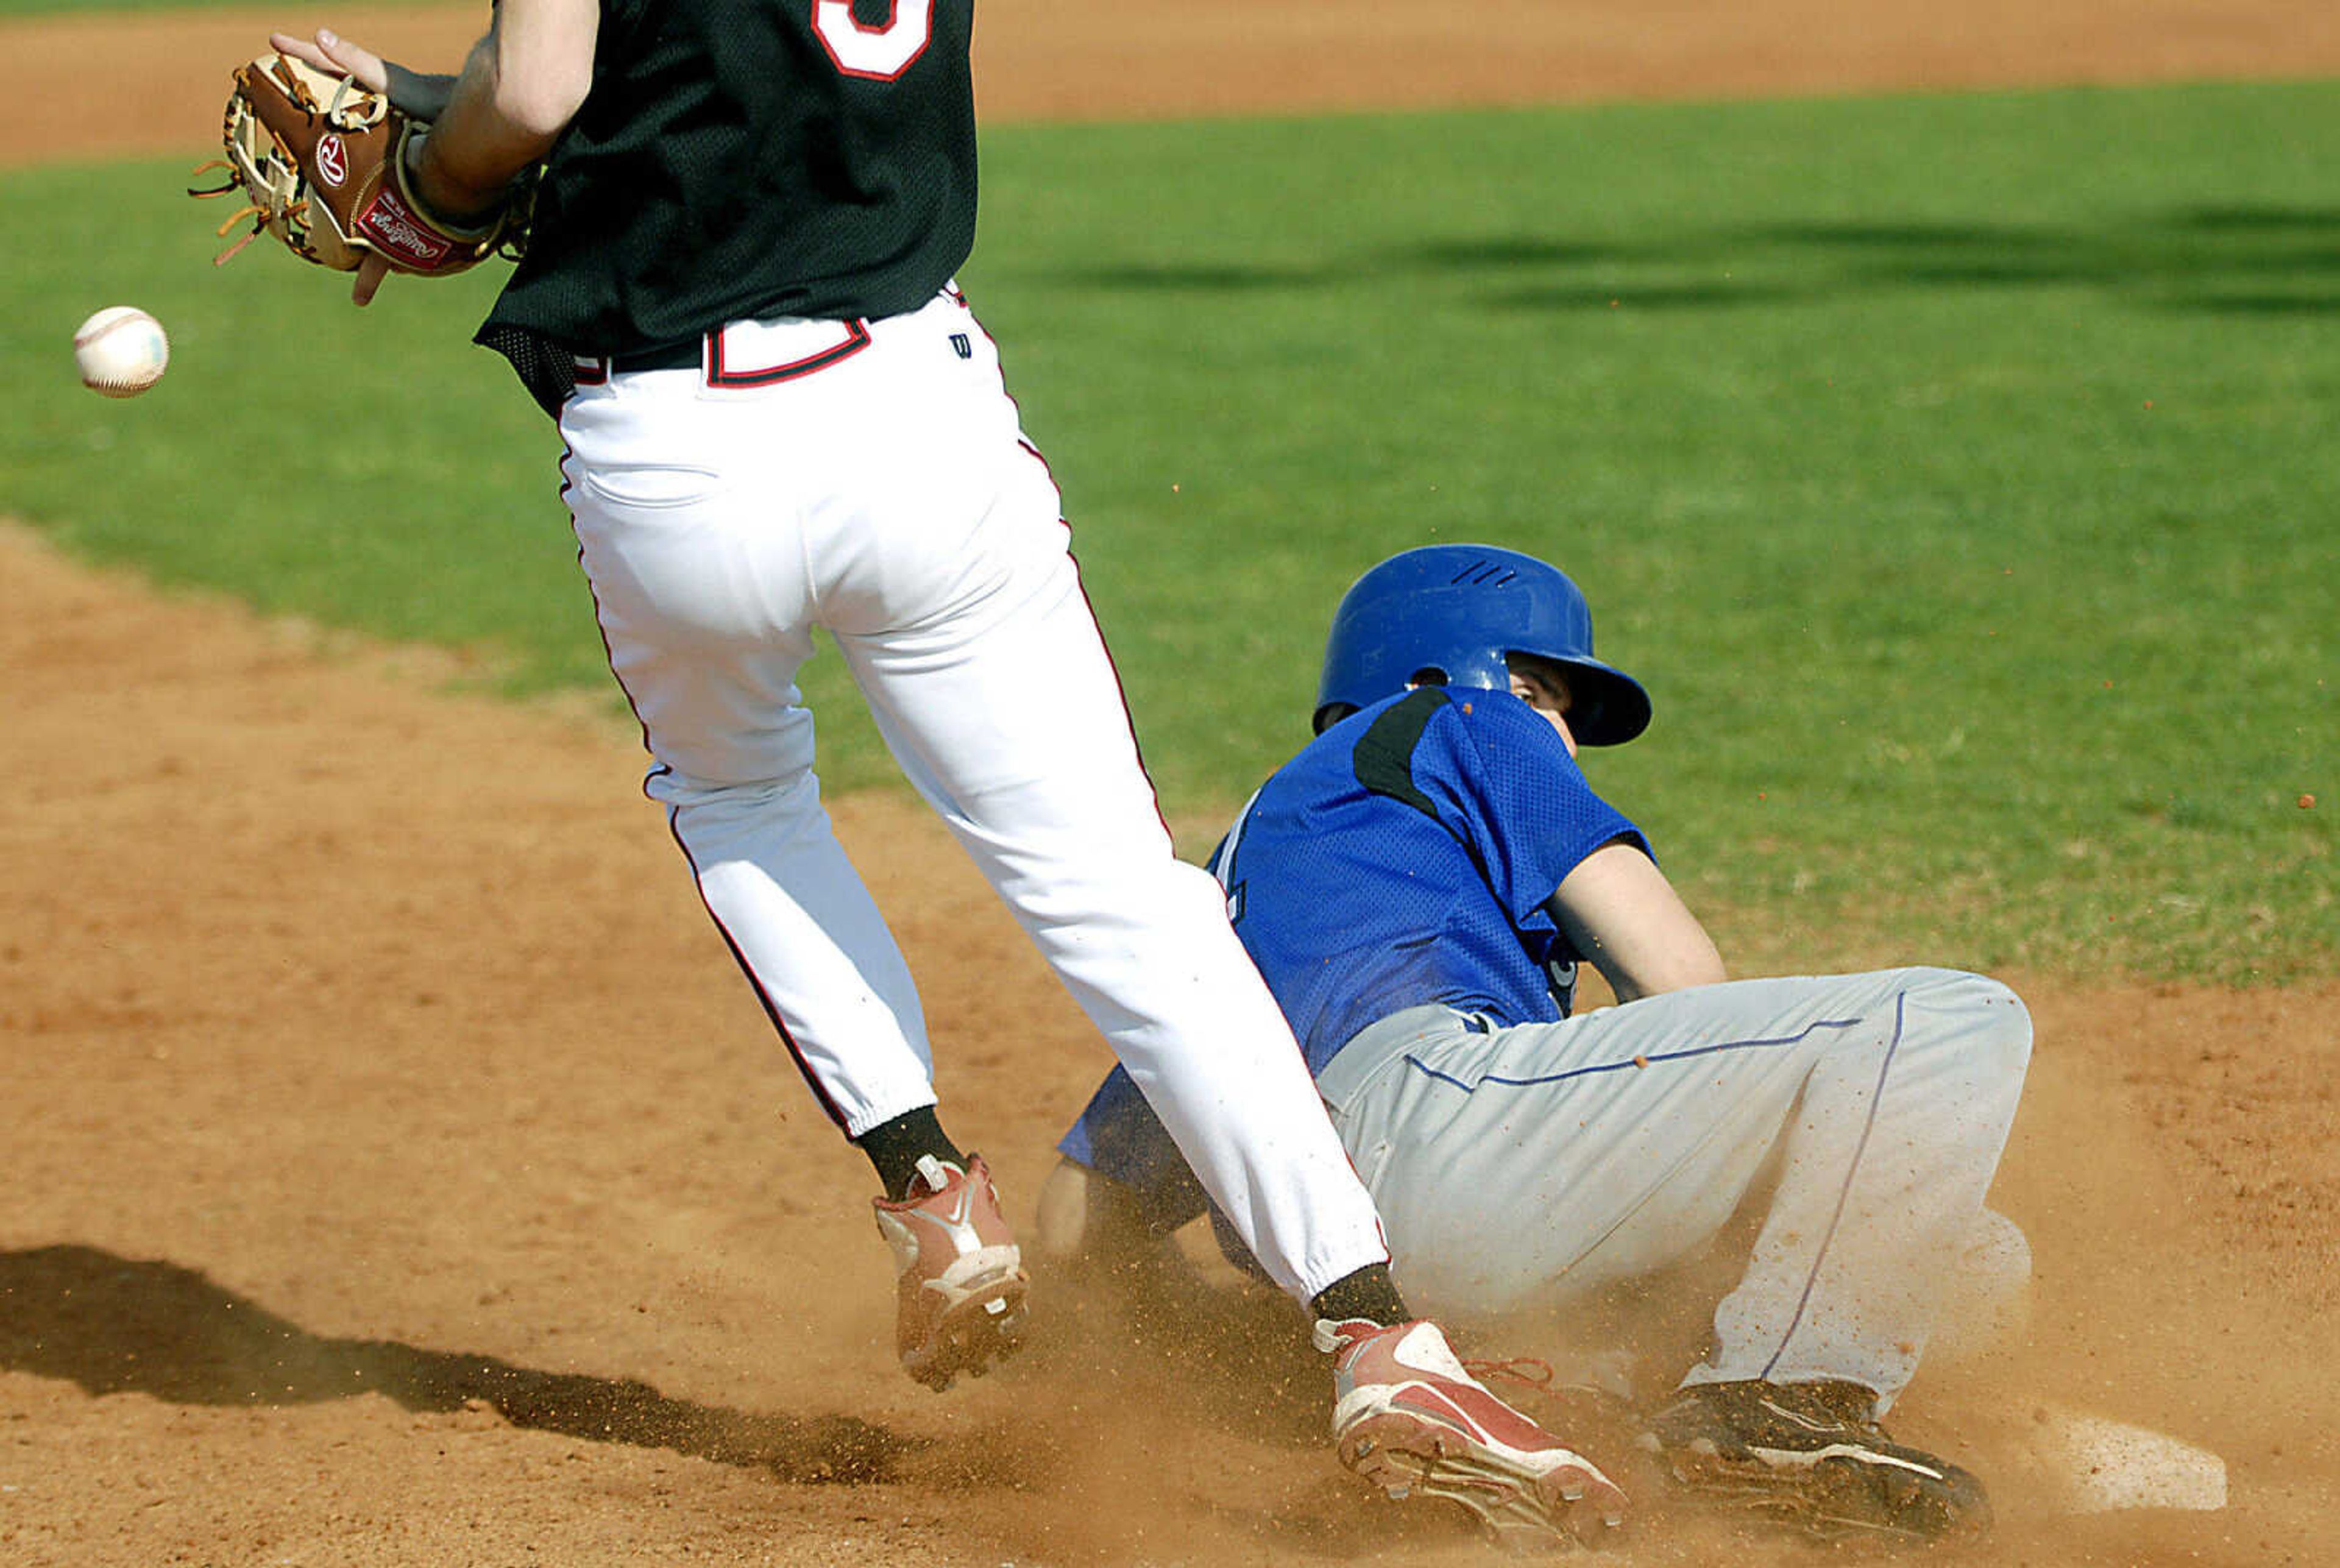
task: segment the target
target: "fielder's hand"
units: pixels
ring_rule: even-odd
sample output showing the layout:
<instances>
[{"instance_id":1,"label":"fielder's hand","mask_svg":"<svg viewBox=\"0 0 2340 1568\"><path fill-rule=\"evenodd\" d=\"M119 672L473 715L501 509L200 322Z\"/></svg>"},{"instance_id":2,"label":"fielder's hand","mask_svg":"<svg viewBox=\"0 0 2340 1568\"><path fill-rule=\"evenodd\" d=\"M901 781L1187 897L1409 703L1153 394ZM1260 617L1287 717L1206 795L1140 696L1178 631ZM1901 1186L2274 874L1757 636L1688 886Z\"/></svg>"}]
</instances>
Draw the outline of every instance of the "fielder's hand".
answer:
<instances>
[{"instance_id":1,"label":"fielder's hand","mask_svg":"<svg viewBox=\"0 0 2340 1568\"><path fill-rule=\"evenodd\" d=\"M295 254L322 266L358 273L352 298L364 305L391 270L431 277L465 270L499 250L517 254L516 207L525 211L528 181L516 182L511 199L482 217L458 222L432 210L413 187L410 158L430 129L428 122L401 106L398 97L425 107L446 101L437 80L403 71L326 33L314 45L280 34L272 36L279 51L236 69L223 122L224 156L197 171L223 170L228 177L214 188L190 190L201 197L241 193L248 203L220 226L221 235L248 218L253 228L217 259L222 263L263 233L273 233Z\"/></svg>"}]
</instances>

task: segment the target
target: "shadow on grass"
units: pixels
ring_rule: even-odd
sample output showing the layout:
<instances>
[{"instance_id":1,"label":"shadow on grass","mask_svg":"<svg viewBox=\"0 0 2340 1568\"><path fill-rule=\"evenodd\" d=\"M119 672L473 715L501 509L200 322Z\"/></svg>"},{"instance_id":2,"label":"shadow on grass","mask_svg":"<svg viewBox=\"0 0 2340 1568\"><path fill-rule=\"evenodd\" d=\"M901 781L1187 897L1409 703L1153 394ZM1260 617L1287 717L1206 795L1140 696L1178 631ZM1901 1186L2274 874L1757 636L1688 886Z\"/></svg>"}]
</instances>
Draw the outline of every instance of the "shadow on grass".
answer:
<instances>
[{"instance_id":1,"label":"shadow on grass","mask_svg":"<svg viewBox=\"0 0 2340 1568\"><path fill-rule=\"evenodd\" d=\"M2184 299L2165 302L2164 308L2247 316L2299 316L2340 315L2340 292L2322 294L2205 291Z\"/></svg>"},{"instance_id":2,"label":"shadow on grass","mask_svg":"<svg viewBox=\"0 0 2340 1568\"><path fill-rule=\"evenodd\" d=\"M1290 267L1241 263L1139 263L1117 266L1071 270L1048 275L1057 284L1123 293L1194 293L1223 295L1283 289L1312 289L1334 282L1340 274L1335 268Z\"/></svg>"},{"instance_id":3,"label":"shadow on grass","mask_svg":"<svg viewBox=\"0 0 2340 1568\"><path fill-rule=\"evenodd\" d=\"M1591 279L1491 287L1487 303L1504 309L1714 308L1891 293L1998 292L2052 287L2110 291L2154 310L2308 316L2340 313L2340 209L2187 207L2121 224L2086 229L1921 223L1770 223L1699 233L1611 252L1578 264L1598 272ZM1492 274L1554 264L1529 260L1532 246L1480 246L1483 272ZM1398 266L1461 267L1457 247L1443 245L1400 253L1390 260Z\"/></svg>"},{"instance_id":4,"label":"shadow on grass","mask_svg":"<svg viewBox=\"0 0 2340 1568\"><path fill-rule=\"evenodd\" d=\"M1219 297L1443 279L1475 292L1487 308L1517 312L1729 309L1859 294L2080 288L2114 292L2152 310L2314 317L2340 312L2340 208L2186 206L2123 223L2087 228L1889 221L1768 223L1680 233L1651 240L1597 242L1525 234L1422 242L1324 265L1161 263L1065 271L1049 275L1056 285L1123 293L1183 293Z\"/></svg>"},{"instance_id":5,"label":"shadow on grass","mask_svg":"<svg viewBox=\"0 0 2340 1568\"><path fill-rule=\"evenodd\" d=\"M1495 308L1514 311L1641 310L1654 312L1755 307L1803 297L1807 291L1776 283L1743 283L1723 280L1710 283L1624 283L1605 288L1597 285L1525 288L1492 293L1485 302Z\"/></svg>"},{"instance_id":6,"label":"shadow on grass","mask_svg":"<svg viewBox=\"0 0 2340 1568\"><path fill-rule=\"evenodd\" d=\"M796 1484L868 1484L902 1478L907 1460L928 1444L856 1417L759 1414L672 1398L640 1382L533 1370L490 1357L422 1349L390 1341L327 1338L312 1334L187 1268L164 1261L127 1259L99 1249L66 1245L0 1253L0 1368L71 1381L93 1395L136 1392L172 1404L209 1406L293 1406L378 1393L417 1413L451 1413L479 1402L513 1425L589 1441L673 1450L685 1455L766 1471Z\"/></svg>"},{"instance_id":7,"label":"shadow on grass","mask_svg":"<svg viewBox=\"0 0 2340 1568\"><path fill-rule=\"evenodd\" d=\"M2275 206L2256 207L2216 206L2182 209L2175 216L2176 222L2208 233L2305 233L2340 241L2340 208L2325 209Z\"/></svg>"}]
</instances>

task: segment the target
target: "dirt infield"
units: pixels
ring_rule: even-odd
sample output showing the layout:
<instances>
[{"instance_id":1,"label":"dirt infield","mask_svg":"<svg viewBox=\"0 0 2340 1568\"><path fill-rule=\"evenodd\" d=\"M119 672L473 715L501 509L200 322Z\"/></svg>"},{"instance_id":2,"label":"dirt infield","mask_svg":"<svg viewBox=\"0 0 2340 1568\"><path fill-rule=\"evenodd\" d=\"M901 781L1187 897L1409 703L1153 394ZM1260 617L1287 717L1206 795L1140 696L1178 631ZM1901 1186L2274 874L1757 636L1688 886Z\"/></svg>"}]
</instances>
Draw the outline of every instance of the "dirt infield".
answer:
<instances>
[{"instance_id":1,"label":"dirt infield","mask_svg":"<svg viewBox=\"0 0 2340 1568\"><path fill-rule=\"evenodd\" d=\"M937 1399L892 1368L889 1295L861 1165L815 1111L699 908L640 778L636 740L599 720L438 694L441 659L360 646L69 563L25 533L0 529L0 642L19 786L0 828L0 1558L10 1564L734 1563L784 1566L1499 1562L1440 1509L1392 1506L1342 1476L1322 1444L1324 1375L1275 1303L1143 1324L1057 1281L1022 1361ZM2325 1407L2340 1377L2340 1141L2333 1138L2339 988L2242 993L2010 976L2038 1017L2039 1057L1996 1198L2030 1234L2039 1262L2038 1313L2020 1344L1920 1377L1897 1424L1969 1457L1994 1484L2003 1523L1971 1563L2325 1563L2340 1553L2340 1452ZM2327 4L2130 4L1863 7L1858 30L1815 0L1591 5L1508 0L1466 8L1340 0L1167 7L985 0L985 101L996 113L1140 112L2340 71L2340 25ZM936 826L891 798L835 808L925 987L955 1126L994 1160L1012 1211L1027 1216L1055 1136L1106 1062L1101 1048ZM157 113L130 140L36 135L22 95L0 93L0 160L174 149L218 113L214 77L276 15L125 22L111 54L157 84ZM2097 1412L2206 1444L2230 1467L2226 1510L2073 1513L2074 1474L2045 1444L2065 1410ZM1804 1563L1814 1554L1677 1512L1642 1484L1643 1515L1621 1562ZM334 15L354 37L453 39L477 11ZM0 74L33 72L86 23L0 25ZM1210 17L1242 18L1249 48L1214 47Z\"/></svg>"},{"instance_id":2,"label":"dirt infield","mask_svg":"<svg viewBox=\"0 0 2340 1568\"><path fill-rule=\"evenodd\" d=\"M1443 5L1415 0L982 0L977 42L981 110L987 118L1170 116L1228 113L1497 104L2340 74L2340 8L2319 0L1961 0L1932 5L1904 0L1854 5L1833 0L1495 0ZM216 138L227 69L262 46L272 26L303 30L323 21L396 58L451 65L480 29L484 4L387 8L295 6L94 21L76 15L0 23L0 167L55 156L203 154Z\"/></svg>"}]
</instances>

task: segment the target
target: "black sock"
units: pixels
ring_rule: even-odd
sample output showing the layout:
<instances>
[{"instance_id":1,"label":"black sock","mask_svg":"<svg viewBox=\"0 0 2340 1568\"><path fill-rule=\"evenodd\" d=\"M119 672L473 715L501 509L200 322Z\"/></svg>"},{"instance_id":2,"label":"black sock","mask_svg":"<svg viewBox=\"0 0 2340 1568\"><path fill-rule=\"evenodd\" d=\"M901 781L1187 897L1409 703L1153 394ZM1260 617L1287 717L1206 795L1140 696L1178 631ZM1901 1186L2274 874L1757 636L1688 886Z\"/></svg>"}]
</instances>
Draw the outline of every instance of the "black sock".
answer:
<instances>
[{"instance_id":1,"label":"black sock","mask_svg":"<svg viewBox=\"0 0 2340 1568\"><path fill-rule=\"evenodd\" d=\"M1412 1315L1395 1287L1386 1264L1376 1264L1361 1269L1334 1283L1315 1297L1311 1305L1317 1318L1336 1322L1363 1318L1386 1327L1408 1321Z\"/></svg>"},{"instance_id":2,"label":"black sock","mask_svg":"<svg viewBox=\"0 0 2340 1568\"><path fill-rule=\"evenodd\" d=\"M875 1126L853 1141L870 1160L889 1201L899 1201L906 1197L917 1176L917 1161L927 1155L964 1168L967 1159L942 1130L932 1106L912 1110Z\"/></svg>"}]
</instances>

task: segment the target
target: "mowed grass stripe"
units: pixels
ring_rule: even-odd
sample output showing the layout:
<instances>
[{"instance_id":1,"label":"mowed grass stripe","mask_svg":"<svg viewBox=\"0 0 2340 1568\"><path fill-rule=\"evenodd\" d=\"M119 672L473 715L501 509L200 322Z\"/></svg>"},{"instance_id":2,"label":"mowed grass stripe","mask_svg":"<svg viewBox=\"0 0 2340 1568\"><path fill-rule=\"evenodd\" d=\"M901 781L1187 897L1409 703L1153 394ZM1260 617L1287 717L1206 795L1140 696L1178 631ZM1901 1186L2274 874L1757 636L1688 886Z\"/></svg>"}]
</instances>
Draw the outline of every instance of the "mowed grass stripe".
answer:
<instances>
[{"instance_id":1,"label":"mowed grass stripe","mask_svg":"<svg viewBox=\"0 0 2340 1568\"><path fill-rule=\"evenodd\" d=\"M965 282L1004 348L1030 432L1052 458L1155 773L1175 810L1211 815L1302 738L1324 619L1344 583L1379 556L1422 541L1482 538L1548 554L1589 589L1604 651L1652 687L1659 720L1643 742L1589 760L1700 900L1768 914L1731 924L1760 965L1827 952L2252 980L2327 973L2340 943L2331 824L2340 785L2334 650L2340 203L2327 178L2340 85L2302 84L995 131L987 134L984 229ZM465 345L495 279L392 287L372 312L265 247L214 272L207 218L169 164L9 174L0 198L44 224L10 227L0 285L0 503L84 551L372 633L478 648L514 690L608 681L555 489L558 440L494 359ZM74 384L64 339L88 310L143 303L174 331L174 372L145 400L105 404ZM832 657L808 672L833 785L892 777Z\"/></svg>"}]
</instances>

